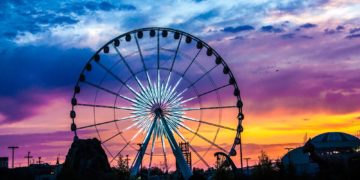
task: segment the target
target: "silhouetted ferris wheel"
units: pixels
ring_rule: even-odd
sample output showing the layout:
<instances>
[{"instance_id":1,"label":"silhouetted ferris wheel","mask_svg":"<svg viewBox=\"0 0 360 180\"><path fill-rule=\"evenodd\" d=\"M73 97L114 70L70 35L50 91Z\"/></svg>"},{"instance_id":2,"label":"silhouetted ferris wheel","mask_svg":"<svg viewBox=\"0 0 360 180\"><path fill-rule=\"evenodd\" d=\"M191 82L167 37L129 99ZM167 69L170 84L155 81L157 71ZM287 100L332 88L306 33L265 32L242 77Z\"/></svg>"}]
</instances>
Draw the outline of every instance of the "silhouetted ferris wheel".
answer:
<instances>
[{"instance_id":1,"label":"silhouetted ferris wheel","mask_svg":"<svg viewBox=\"0 0 360 180\"><path fill-rule=\"evenodd\" d=\"M84 67L76 84L72 101L72 109L70 115L72 119L71 130L75 133L75 137L98 137L107 153L111 164L120 155L128 155L132 160L131 175L136 175L142 166L152 167L163 163L167 171L170 164L174 167L176 163L185 178L191 177L191 166L207 168L212 167L215 161L213 154L218 151L223 152L231 156L237 156L235 147L241 144L240 134L243 130L242 125L243 116L240 91L233 74L223 58L209 45L193 35L178 30L167 28L144 28L131 31L121 35L109 41L94 54ZM189 158L178 143L187 143L191 156L189 164ZM172 152L173 156L168 154Z\"/></svg>"}]
</instances>

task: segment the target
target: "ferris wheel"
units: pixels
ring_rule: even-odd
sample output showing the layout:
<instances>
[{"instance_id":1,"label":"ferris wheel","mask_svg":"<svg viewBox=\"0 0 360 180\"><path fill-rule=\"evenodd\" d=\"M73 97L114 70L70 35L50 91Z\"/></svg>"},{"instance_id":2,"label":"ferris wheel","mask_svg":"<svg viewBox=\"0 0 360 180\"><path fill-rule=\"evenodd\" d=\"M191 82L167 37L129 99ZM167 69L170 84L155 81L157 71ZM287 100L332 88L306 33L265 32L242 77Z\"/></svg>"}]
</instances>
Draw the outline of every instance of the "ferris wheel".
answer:
<instances>
[{"instance_id":1,"label":"ferris wheel","mask_svg":"<svg viewBox=\"0 0 360 180\"><path fill-rule=\"evenodd\" d=\"M71 128L76 138L97 137L100 141L108 156L110 164L114 164L117 157L127 155L131 161L131 175L135 176L143 166L150 168L162 164L166 171L176 166L187 180L191 175L191 167L211 168L215 161L213 156L214 152L222 152L234 157L239 156L242 160L241 143L242 121L244 117L242 110L243 105L240 95L240 91L233 74L223 58L209 45L195 36L175 29L154 27L134 30L121 35L109 41L96 52L86 64L81 72L74 89L73 97L71 101L72 107L70 114L72 121ZM184 153L183 142L187 145L188 150ZM240 144L240 154L234 149Z\"/></svg>"}]
</instances>

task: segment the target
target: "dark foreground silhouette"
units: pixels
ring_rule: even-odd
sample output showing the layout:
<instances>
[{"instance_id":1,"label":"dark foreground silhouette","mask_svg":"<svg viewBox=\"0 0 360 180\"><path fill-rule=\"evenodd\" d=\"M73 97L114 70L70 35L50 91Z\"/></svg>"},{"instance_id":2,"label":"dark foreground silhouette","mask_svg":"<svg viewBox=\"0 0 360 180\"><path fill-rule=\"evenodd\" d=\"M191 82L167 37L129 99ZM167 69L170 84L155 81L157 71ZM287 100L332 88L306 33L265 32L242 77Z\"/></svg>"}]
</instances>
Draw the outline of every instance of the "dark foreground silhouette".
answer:
<instances>
[{"instance_id":1,"label":"dark foreground silhouette","mask_svg":"<svg viewBox=\"0 0 360 180\"><path fill-rule=\"evenodd\" d=\"M124 160L119 158L117 167L111 168L108 162L106 154L102 148L99 140L95 139L90 139L82 140L80 139L73 142L69 150L63 165L53 166L46 164L31 165L30 167L26 167L11 169L0 169L0 180L27 180L42 179L79 180L109 180L130 179L129 168ZM324 156L317 153L310 142L304 145L304 152L309 154L311 159L320 165L320 173L313 175L306 174L298 175L294 172L292 167L285 168L279 159L273 163L265 152L261 152L258 163L251 168L251 174L242 174L239 169L236 175L230 166L216 166L216 169L212 168L207 170L196 168L193 169L193 175L190 179L202 180L203 179L210 179L229 180L236 179L255 180L268 179L284 180L288 179L295 180L305 179L348 180L356 180L360 179L360 155L357 151L351 155L342 157L336 156ZM151 175L150 179L182 179L180 175L176 172L165 172L157 167L153 167L150 169L142 168L139 174L141 179L149 179L148 175Z\"/></svg>"},{"instance_id":2,"label":"dark foreground silhouette","mask_svg":"<svg viewBox=\"0 0 360 180\"><path fill-rule=\"evenodd\" d=\"M102 179L106 180L115 178L113 174L110 166L108 162L106 153L104 151L101 146L101 142L95 138L93 139L88 139L84 140L80 139L74 141L71 146L69 150L61 172L58 177L59 180L67 180L98 179Z\"/></svg>"}]
</instances>

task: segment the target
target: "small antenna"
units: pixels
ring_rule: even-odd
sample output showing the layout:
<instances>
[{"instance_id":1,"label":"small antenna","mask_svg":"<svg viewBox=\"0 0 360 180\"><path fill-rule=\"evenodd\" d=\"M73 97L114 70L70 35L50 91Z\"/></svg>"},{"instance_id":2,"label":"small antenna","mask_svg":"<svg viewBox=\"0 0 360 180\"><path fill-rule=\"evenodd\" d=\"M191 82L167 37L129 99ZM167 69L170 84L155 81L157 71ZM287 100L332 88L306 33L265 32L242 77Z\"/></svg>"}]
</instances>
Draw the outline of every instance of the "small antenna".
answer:
<instances>
[{"instance_id":1,"label":"small antenna","mask_svg":"<svg viewBox=\"0 0 360 180\"><path fill-rule=\"evenodd\" d=\"M23 158L27 158L28 164L29 167L30 165L30 158L33 158L33 156L30 156L30 151L28 151L27 155Z\"/></svg>"},{"instance_id":2,"label":"small antenna","mask_svg":"<svg viewBox=\"0 0 360 180\"><path fill-rule=\"evenodd\" d=\"M303 143L304 145L308 140L308 136L307 131L304 136Z\"/></svg>"},{"instance_id":3,"label":"small antenna","mask_svg":"<svg viewBox=\"0 0 360 180\"><path fill-rule=\"evenodd\" d=\"M42 163L41 158L41 156L39 156L38 159L38 164L40 165Z\"/></svg>"}]
</instances>

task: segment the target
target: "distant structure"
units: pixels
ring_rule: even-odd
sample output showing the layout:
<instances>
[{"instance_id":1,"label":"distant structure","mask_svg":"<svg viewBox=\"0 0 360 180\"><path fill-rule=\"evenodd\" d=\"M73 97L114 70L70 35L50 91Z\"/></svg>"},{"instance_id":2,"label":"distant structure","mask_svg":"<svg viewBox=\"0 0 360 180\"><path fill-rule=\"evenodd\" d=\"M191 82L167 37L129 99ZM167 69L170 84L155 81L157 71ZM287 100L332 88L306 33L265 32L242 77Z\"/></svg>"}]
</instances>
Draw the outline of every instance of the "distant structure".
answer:
<instances>
[{"instance_id":1,"label":"distant structure","mask_svg":"<svg viewBox=\"0 0 360 180\"><path fill-rule=\"evenodd\" d=\"M15 149L18 149L20 147L16 146L9 146L8 148L12 150L12 168L14 168L14 159Z\"/></svg>"},{"instance_id":2,"label":"distant structure","mask_svg":"<svg viewBox=\"0 0 360 180\"><path fill-rule=\"evenodd\" d=\"M42 164L41 157L38 157L38 163L39 165Z\"/></svg>"},{"instance_id":3,"label":"distant structure","mask_svg":"<svg viewBox=\"0 0 360 180\"><path fill-rule=\"evenodd\" d=\"M326 157L327 156L335 155L340 156L346 156L346 154L358 151L360 147L360 139L352 135L340 132L327 132L329 133L324 133L314 137L311 141L314 146L316 152L322 156ZM319 167L317 163L313 162L310 158L308 154L303 152L304 147L299 147L290 151L283 156L281 160L285 168L289 167L290 163L295 169L295 172L297 175L306 174L310 175L319 172Z\"/></svg>"},{"instance_id":4,"label":"distant structure","mask_svg":"<svg viewBox=\"0 0 360 180\"><path fill-rule=\"evenodd\" d=\"M8 166L8 157L0 157L0 170L2 168L6 168L7 170Z\"/></svg>"},{"instance_id":5,"label":"distant structure","mask_svg":"<svg viewBox=\"0 0 360 180\"><path fill-rule=\"evenodd\" d=\"M250 173L248 161L252 158L246 157L248 158L244 158L244 159L246 162L246 172L249 176Z\"/></svg>"},{"instance_id":6,"label":"distant structure","mask_svg":"<svg viewBox=\"0 0 360 180\"><path fill-rule=\"evenodd\" d=\"M190 168L191 170L192 168L192 162L191 153L189 149L189 144L188 142L182 143L184 142L180 142L179 145L180 148L183 155L185 159L185 160Z\"/></svg>"},{"instance_id":7,"label":"distant structure","mask_svg":"<svg viewBox=\"0 0 360 180\"><path fill-rule=\"evenodd\" d=\"M30 156L30 150L24 158L26 158L28 162L28 166L30 166L30 158L33 158L33 156Z\"/></svg>"},{"instance_id":8,"label":"distant structure","mask_svg":"<svg viewBox=\"0 0 360 180\"><path fill-rule=\"evenodd\" d=\"M356 130L355 136L358 138L360 138L360 130L358 130L357 132Z\"/></svg>"}]
</instances>

